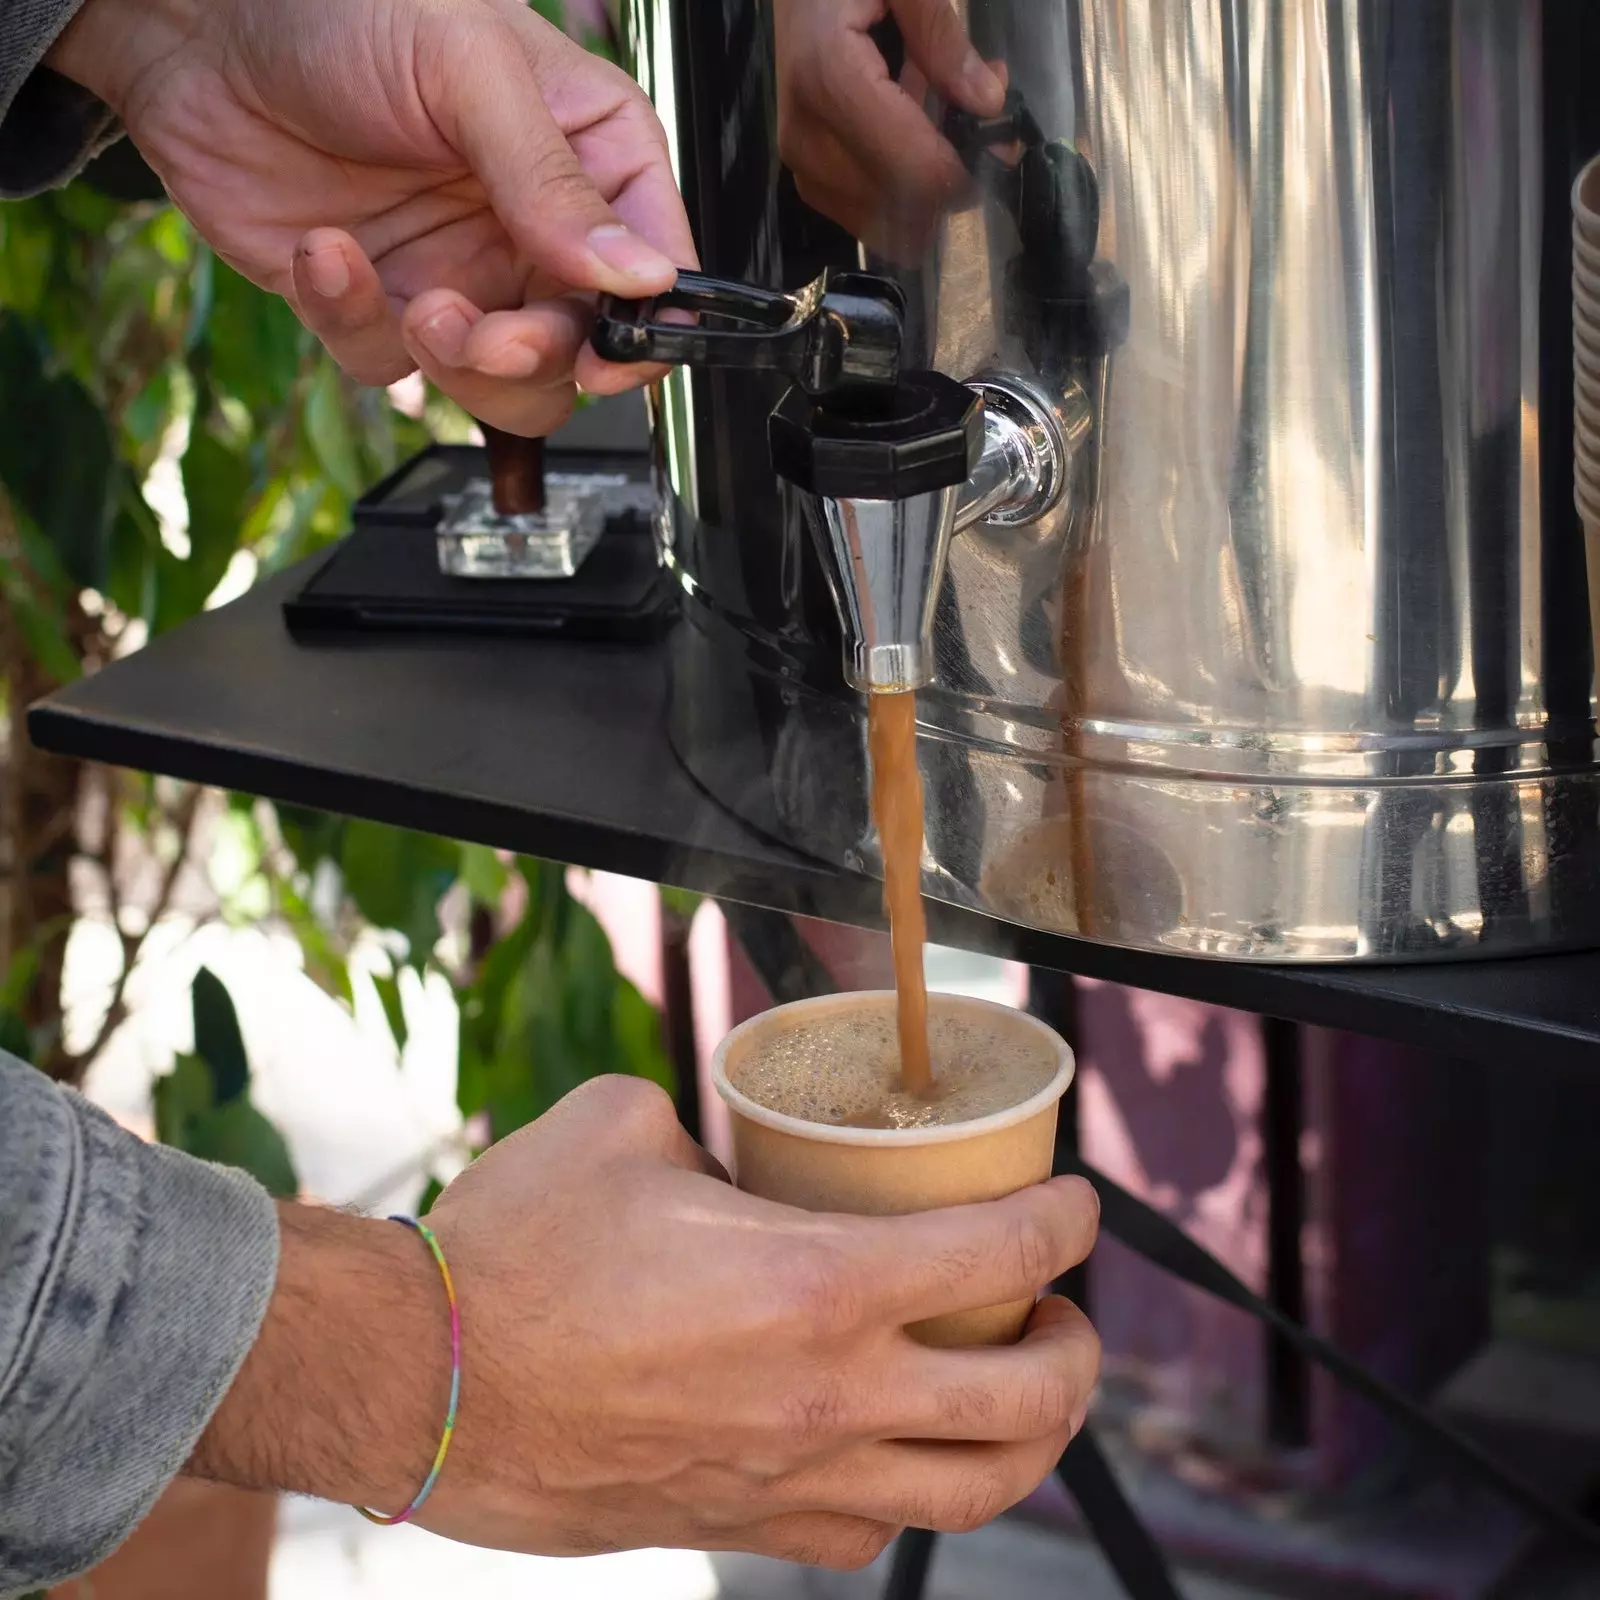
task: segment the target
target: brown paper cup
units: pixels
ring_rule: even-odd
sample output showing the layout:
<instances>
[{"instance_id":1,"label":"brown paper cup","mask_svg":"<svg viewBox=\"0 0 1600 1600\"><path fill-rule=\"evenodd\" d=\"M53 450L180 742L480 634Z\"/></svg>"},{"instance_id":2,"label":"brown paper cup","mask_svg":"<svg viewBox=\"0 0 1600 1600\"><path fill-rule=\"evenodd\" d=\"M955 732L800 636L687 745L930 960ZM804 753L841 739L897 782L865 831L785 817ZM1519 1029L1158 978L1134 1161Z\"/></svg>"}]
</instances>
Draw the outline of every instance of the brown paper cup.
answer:
<instances>
[{"instance_id":1,"label":"brown paper cup","mask_svg":"<svg viewBox=\"0 0 1600 1600\"><path fill-rule=\"evenodd\" d=\"M1572 192L1575 239L1600 253L1600 156L1596 156L1579 174Z\"/></svg>"},{"instance_id":2,"label":"brown paper cup","mask_svg":"<svg viewBox=\"0 0 1600 1600\"><path fill-rule=\"evenodd\" d=\"M1587 521L1600 519L1600 461L1589 465L1580 459L1575 476L1576 502L1580 516ZM1600 569L1591 565L1590 571L1594 578L1600 579Z\"/></svg>"},{"instance_id":3,"label":"brown paper cup","mask_svg":"<svg viewBox=\"0 0 1600 1600\"><path fill-rule=\"evenodd\" d=\"M997 1199L1047 1179L1051 1174L1059 1102L1074 1076L1071 1048L1043 1022L1010 1008L963 997L930 994L930 1013L980 1014L985 1022L1044 1041L1057 1058L1057 1070L1046 1088L1018 1106L973 1121L920 1129L859 1129L811 1123L766 1109L734 1087L740 1065L775 1035L850 1010L892 1011L896 998L891 990L820 997L778 1007L740 1025L723 1040L713 1056L713 1081L731 1113L735 1183L744 1191L805 1210L866 1216L899 1215ZM908 1332L925 1344L943 1347L1014 1343L1021 1335L1035 1302L1028 1300L964 1311L910 1325Z\"/></svg>"}]
</instances>

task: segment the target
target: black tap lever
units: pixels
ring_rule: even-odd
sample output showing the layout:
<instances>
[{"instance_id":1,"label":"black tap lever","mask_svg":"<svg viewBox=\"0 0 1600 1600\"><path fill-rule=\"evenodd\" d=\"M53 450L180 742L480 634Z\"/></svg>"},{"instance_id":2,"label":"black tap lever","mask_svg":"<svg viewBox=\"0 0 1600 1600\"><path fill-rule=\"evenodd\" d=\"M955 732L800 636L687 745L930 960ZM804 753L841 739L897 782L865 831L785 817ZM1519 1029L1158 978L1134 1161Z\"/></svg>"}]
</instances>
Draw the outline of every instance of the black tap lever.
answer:
<instances>
[{"instance_id":1,"label":"black tap lever","mask_svg":"<svg viewBox=\"0 0 1600 1600\"><path fill-rule=\"evenodd\" d=\"M904 293L890 280L851 273L829 273L793 294L683 271L673 289L648 301L628 301L602 295L591 340L596 352L609 361L768 371L789 376L812 400L889 406L899 382L905 311Z\"/></svg>"}]
</instances>

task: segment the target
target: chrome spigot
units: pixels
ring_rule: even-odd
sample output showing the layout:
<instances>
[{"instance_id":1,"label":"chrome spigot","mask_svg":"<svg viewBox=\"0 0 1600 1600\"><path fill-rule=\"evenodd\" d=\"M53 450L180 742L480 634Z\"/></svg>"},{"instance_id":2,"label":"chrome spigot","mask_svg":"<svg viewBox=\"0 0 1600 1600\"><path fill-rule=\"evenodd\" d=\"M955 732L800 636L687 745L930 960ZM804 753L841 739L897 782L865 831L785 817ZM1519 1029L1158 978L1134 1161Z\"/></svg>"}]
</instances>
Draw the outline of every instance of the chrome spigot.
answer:
<instances>
[{"instance_id":1,"label":"chrome spigot","mask_svg":"<svg viewBox=\"0 0 1600 1600\"><path fill-rule=\"evenodd\" d=\"M845 679L863 694L901 692L923 687L934 678L933 624L952 536L967 525L1017 526L1047 515L1064 496L1082 408L1067 395L1052 399L1021 379L988 375L966 385L937 372L901 372L899 362L905 302L893 282L854 274L823 279L792 295L682 273L675 289L651 302L602 301L592 342L606 358L785 372L796 380L769 420L769 445L773 471L805 497L845 639ZM662 313L693 316L698 321L660 320Z\"/></svg>"},{"instance_id":2,"label":"chrome spigot","mask_svg":"<svg viewBox=\"0 0 1600 1600\"><path fill-rule=\"evenodd\" d=\"M895 693L924 687L934 679L933 621L956 519L959 489L946 488L900 500L816 497L828 559L825 566L845 637L845 678L861 693Z\"/></svg>"},{"instance_id":3,"label":"chrome spigot","mask_svg":"<svg viewBox=\"0 0 1600 1600\"><path fill-rule=\"evenodd\" d=\"M777 408L769 422L769 447L775 473L806 495L844 635L846 680L862 693L899 692L925 686L934 676L932 637L934 614L963 489L984 453L983 400L969 388L937 373L904 374L885 405L865 410L818 403L794 389Z\"/></svg>"}]
</instances>

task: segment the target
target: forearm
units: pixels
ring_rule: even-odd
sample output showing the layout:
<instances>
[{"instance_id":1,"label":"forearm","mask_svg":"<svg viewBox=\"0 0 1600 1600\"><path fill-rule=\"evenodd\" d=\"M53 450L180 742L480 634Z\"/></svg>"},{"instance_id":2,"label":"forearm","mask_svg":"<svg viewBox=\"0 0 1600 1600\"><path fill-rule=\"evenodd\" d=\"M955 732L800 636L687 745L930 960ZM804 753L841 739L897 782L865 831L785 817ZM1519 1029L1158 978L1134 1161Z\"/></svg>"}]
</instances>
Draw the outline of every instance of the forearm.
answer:
<instances>
[{"instance_id":1,"label":"forearm","mask_svg":"<svg viewBox=\"0 0 1600 1600\"><path fill-rule=\"evenodd\" d=\"M100 1560L123 1540L184 1465L255 1337L271 1295L277 1264L277 1229L271 1201L252 1180L140 1142L86 1103L9 1058L0 1057L0 1594L63 1580Z\"/></svg>"},{"instance_id":2,"label":"forearm","mask_svg":"<svg viewBox=\"0 0 1600 1600\"><path fill-rule=\"evenodd\" d=\"M277 1280L261 1332L229 1392L205 1431L187 1469L193 1475L249 1488L280 1489L393 1513L403 1508L420 1487L438 1443L448 1403L451 1360L447 1304L437 1270L418 1237L396 1225L286 1204L279 1208L281 1251Z\"/></svg>"}]
</instances>

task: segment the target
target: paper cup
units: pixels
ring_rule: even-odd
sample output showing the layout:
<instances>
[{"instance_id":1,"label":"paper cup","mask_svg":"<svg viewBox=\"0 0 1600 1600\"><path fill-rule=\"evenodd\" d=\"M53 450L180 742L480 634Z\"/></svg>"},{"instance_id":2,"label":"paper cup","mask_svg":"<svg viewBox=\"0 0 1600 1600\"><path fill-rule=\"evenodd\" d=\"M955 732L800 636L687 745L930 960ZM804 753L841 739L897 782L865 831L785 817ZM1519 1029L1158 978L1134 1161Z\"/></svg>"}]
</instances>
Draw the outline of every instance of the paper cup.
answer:
<instances>
[{"instance_id":1,"label":"paper cup","mask_svg":"<svg viewBox=\"0 0 1600 1600\"><path fill-rule=\"evenodd\" d=\"M776 1035L854 1011L894 1014L895 996L891 990L825 996L777 1007L736 1027L717 1048L712 1065L714 1086L730 1109L735 1183L744 1191L805 1210L868 1216L899 1215L997 1199L1049 1178L1053 1163L1058 1104L1074 1076L1074 1058L1067 1044L1045 1024L1015 1009L963 997L930 994L930 1015L962 1015L1045 1045L1057 1066L1046 1088L1007 1110L966 1122L915 1129L864 1129L817 1124L767 1109L736 1088L741 1066ZM925 1344L943 1347L1014 1343L1021 1335L1035 1302L1024 1300L1003 1305L971 1309L910 1325L908 1332Z\"/></svg>"},{"instance_id":2,"label":"paper cup","mask_svg":"<svg viewBox=\"0 0 1600 1600\"><path fill-rule=\"evenodd\" d=\"M1600 155L1585 167L1576 180L1572 193L1575 238L1600 250Z\"/></svg>"},{"instance_id":3,"label":"paper cup","mask_svg":"<svg viewBox=\"0 0 1600 1600\"><path fill-rule=\"evenodd\" d=\"M1600 448L1586 455L1580 453L1576 462L1575 483L1581 506L1600 506ZM1600 447L1600 439L1596 439L1596 445Z\"/></svg>"},{"instance_id":4,"label":"paper cup","mask_svg":"<svg viewBox=\"0 0 1600 1600\"><path fill-rule=\"evenodd\" d=\"M1590 272L1575 265L1572 284L1575 316L1575 322L1591 329L1600 326L1600 271Z\"/></svg>"},{"instance_id":5,"label":"paper cup","mask_svg":"<svg viewBox=\"0 0 1600 1600\"><path fill-rule=\"evenodd\" d=\"M1600 334L1595 335L1595 343L1591 346L1587 332L1579 325L1574 344L1574 378L1580 398L1585 390L1593 390L1600 382Z\"/></svg>"}]
</instances>

